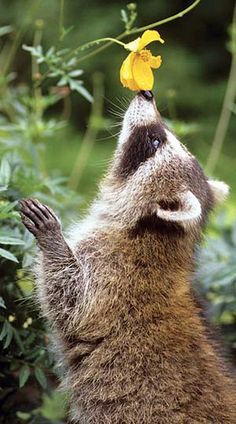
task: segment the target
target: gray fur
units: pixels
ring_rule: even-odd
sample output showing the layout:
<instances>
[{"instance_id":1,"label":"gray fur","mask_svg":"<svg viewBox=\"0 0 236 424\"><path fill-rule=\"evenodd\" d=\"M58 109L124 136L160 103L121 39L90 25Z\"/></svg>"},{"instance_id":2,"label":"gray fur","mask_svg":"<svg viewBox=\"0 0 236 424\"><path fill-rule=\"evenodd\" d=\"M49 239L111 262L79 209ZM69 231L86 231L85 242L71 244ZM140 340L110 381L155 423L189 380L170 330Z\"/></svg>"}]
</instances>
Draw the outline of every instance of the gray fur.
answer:
<instances>
[{"instance_id":1,"label":"gray fur","mask_svg":"<svg viewBox=\"0 0 236 424\"><path fill-rule=\"evenodd\" d=\"M120 138L113 162L101 186L98 198L93 204L87 218L72 230L68 246L63 236L58 220L49 208L32 199L21 201L21 211L24 224L36 237L41 252L36 270L39 300L44 315L49 321L66 369L66 374L62 383L71 395L71 411L75 423L80 424L224 424L234 424L236 420L235 391L231 380L223 363L212 346L199 310L191 295L191 278L194 268L194 250L199 240L208 215L216 200L223 197L224 186L219 184L209 184L197 161L165 127L153 102L147 101L137 94L126 113ZM140 127L148 129L147 144L156 126L166 134L156 152L139 148L140 164L133 163L132 153L136 138L131 135ZM143 140L142 132L139 143Z\"/></svg>"}]
</instances>

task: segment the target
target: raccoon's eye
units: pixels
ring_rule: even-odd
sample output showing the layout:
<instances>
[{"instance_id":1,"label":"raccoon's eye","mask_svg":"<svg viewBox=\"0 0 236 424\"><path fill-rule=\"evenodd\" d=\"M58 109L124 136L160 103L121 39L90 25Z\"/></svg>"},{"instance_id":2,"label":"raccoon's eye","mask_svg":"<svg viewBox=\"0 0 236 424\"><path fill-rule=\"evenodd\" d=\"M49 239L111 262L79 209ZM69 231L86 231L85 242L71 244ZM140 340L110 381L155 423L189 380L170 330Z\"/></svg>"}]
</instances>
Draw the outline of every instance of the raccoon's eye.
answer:
<instances>
[{"instance_id":1,"label":"raccoon's eye","mask_svg":"<svg viewBox=\"0 0 236 424\"><path fill-rule=\"evenodd\" d=\"M160 140L157 138L151 140L152 145L156 151L158 148L158 146L159 148L161 143Z\"/></svg>"}]
</instances>

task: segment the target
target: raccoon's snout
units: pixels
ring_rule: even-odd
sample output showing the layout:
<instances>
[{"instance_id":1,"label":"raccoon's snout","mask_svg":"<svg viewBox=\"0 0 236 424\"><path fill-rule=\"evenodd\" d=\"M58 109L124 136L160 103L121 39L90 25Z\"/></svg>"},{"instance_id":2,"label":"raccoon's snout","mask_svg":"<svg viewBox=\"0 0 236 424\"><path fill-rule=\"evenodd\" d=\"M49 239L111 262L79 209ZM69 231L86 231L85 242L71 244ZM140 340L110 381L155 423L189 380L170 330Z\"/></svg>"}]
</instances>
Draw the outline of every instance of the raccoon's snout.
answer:
<instances>
[{"instance_id":1,"label":"raccoon's snout","mask_svg":"<svg viewBox=\"0 0 236 424\"><path fill-rule=\"evenodd\" d=\"M144 91L145 90L142 90L139 92L146 100L151 101L153 99L153 95L152 91L148 90Z\"/></svg>"}]
</instances>

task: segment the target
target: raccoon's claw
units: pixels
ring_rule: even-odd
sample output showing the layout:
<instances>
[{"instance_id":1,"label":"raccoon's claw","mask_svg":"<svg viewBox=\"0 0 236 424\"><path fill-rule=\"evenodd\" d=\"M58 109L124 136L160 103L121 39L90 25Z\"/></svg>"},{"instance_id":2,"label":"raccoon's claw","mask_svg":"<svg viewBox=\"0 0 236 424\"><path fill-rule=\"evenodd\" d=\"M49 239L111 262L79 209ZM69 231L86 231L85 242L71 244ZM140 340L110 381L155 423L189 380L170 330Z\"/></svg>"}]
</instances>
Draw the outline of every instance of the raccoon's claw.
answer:
<instances>
[{"instance_id":1,"label":"raccoon's claw","mask_svg":"<svg viewBox=\"0 0 236 424\"><path fill-rule=\"evenodd\" d=\"M48 207L46 205L42 205L38 200L34 199L24 199L19 202L20 206L20 213L23 223L28 230L37 238L42 237L46 237L48 232L52 232L54 233L61 228L59 220L52 210Z\"/></svg>"}]
</instances>

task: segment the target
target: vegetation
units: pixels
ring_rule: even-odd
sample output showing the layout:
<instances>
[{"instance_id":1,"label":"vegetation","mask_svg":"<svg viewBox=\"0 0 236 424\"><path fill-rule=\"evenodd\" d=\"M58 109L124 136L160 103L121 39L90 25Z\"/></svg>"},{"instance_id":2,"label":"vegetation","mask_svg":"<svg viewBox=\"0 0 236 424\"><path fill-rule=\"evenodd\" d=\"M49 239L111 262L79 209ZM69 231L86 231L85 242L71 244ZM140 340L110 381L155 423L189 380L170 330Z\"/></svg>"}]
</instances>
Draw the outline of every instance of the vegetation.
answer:
<instances>
[{"instance_id":1,"label":"vegetation","mask_svg":"<svg viewBox=\"0 0 236 424\"><path fill-rule=\"evenodd\" d=\"M22 2L12 0L11 9L7 1L1 3L0 34L0 216L0 279L0 399L1 409L0 424L35 423L63 423L66 415L66 395L56 392L57 381L52 356L50 352L50 341L33 296L33 279L30 271L35 253L35 247L31 236L21 225L17 205L19 198L32 196L52 206L66 225L85 208L94 193L95 184L105 168L114 147L114 138L108 133L117 123L108 111L109 107L120 118L124 108L124 100L116 100L117 95L123 95L117 77L119 67L126 54L117 46L112 47L112 40L105 41L123 25L123 32L116 38L121 39L145 29L153 20L153 16L171 16L181 9L179 0L171 7L163 1L158 1L158 9L152 0L140 3L137 9L134 2L121 10L121 24L117 19L121 2L92 2L88 17L84 1L72 1L65 6L63 1L50 0L50 11L45 1L26 1L22 12ZM205 164L226 87L230 56L225 50L224 41L227 37L226 27L222 22L222 11L216 7L214 12L203 4L183 20L164 19L165 23L173 21L172 26L161 28L167 42L163 55L166 65L159 70L158 92L159 106L169 124L186 143L192 140L190 148ZM231 200L225 212L212 220L206 241L200 253L201 264L196 283L199 290L209 303L209 317L223 328L227 342L234 352L236 345L236 224L233 220L236 179L234 169L233 125L231 121L224 149L213 172L233 185ZM221 35L222 44L213 43L207 29L210 22ZM233 7L230 3L224 7L225 21L229 27ZM199 36L200 44L193 44L200 24L206 26ZM233 42L235 27L231 26L230 34ZM57 27L52 21L57 12L58 16ZM206 41L211 40L211 58ZM230 48L234 58L235 46L231 43ZM230 112L234 113L235 106L230 103ZM80 16L79 26L73 16ZM180 37L181 28L187 33ZM218 56L225 57L224 62Z\"/></svg>"}]
</instances>

